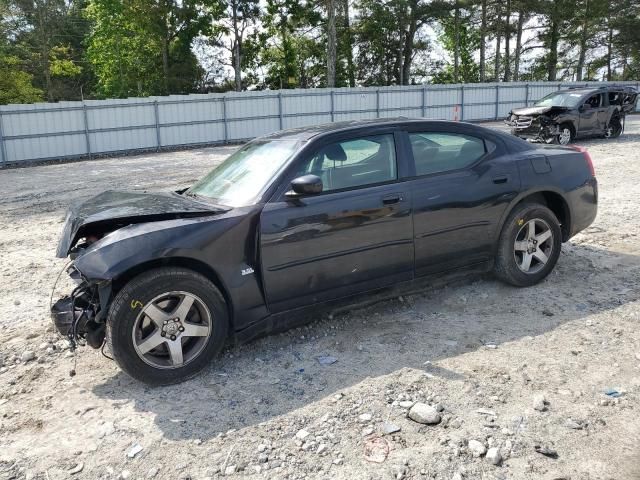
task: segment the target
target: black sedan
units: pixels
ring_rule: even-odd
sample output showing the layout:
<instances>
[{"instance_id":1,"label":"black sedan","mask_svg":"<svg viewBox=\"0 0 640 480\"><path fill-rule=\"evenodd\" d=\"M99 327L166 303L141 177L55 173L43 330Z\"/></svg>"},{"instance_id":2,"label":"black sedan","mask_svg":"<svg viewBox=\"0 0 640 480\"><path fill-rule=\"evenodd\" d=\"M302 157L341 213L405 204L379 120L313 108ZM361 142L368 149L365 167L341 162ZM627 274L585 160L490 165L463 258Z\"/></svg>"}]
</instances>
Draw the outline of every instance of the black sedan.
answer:
<instances>
[{"instance_id":1,"label":"black sedan","mask_svg":"<svg viewBox=\"0 0 640 480\"><path fill-rule=\"evenodd\" d=\"M244 341L286 327L294 316L289 314L326 302L460 268L491 270L501 279L515 286L532 286L547 276L558 260L562 243L593 223L597 209L597 184L588 152L568 147L537 147L515 137L471 124L405 119L388 119L323 125L277 132L248 142L188 190L165 193L106 192L70 209L56 255L73 259L68 271L78 284L74 291L54 304L52 314L58 330L75 343L79 341L98 348L106 341L121 369L149 385L182 381L203 368L222 348L227 338Z\"/></svg>"}]
</instances>

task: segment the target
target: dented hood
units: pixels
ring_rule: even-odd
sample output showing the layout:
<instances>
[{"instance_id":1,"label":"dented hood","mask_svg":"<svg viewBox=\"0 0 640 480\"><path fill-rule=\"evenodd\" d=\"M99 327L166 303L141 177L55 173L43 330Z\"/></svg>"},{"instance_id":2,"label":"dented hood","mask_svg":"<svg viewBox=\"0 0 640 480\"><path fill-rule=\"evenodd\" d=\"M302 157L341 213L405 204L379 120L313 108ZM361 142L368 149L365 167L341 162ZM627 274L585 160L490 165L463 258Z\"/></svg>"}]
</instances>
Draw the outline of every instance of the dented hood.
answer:
<instances>
[{"instance_id":1,"label":"dented hood","mask_svg":"<svg viewBox=\"0 0 640 480\"><path fill-rule=\"evenodd\" d=\"M539 107L534 106L532 107L528 107L513 109L511 113L520 116L535 116L543 114L552 113L559 113L567 111L568 107L555 106Z\"/></svg>"},{"instance_id":2,"label":"dented hood","mask_svg":"<svg viewBox=\"0 0 640 480\"><path fill-rule=\"evenodd\" d=\"M62 234L57 249L57 257L63 258L67 256L76 242L87 234L100 236L127 225L180 218L203 216L220 213L224 210L217 206L199 202L191 198L174 193L150 193L107 191L70 208L66 217Z\"/></svg>"}]
</instances>

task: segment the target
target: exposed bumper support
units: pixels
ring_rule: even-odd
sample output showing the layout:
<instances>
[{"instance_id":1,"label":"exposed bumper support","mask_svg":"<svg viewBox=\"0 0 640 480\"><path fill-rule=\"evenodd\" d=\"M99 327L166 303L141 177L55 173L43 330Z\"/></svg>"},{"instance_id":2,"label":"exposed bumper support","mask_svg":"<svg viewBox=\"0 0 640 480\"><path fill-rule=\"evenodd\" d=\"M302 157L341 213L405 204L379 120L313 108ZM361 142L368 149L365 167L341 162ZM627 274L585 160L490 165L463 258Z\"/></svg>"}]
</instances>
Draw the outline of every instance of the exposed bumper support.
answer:
<instances>
[{"instance_id":1,"label":"exposed bumper support","mask_svg":"<svg viewBox=\"0 0 640 480\"><path fill-rule=\"evenodd\" d=\"M72 349L76 347L79 342L83 340L90 346L94 348L100 348L104 340L106 328L105 317L106 308L102 308L103 303L100 298L110 294L110 288L106 290L97 285L82 279L72 293L61 298L52 305L51 310L52 321L59 333L69 339ZM78 272L71 268L70 273L73 278Z\"/></svg>"}]
</instances>

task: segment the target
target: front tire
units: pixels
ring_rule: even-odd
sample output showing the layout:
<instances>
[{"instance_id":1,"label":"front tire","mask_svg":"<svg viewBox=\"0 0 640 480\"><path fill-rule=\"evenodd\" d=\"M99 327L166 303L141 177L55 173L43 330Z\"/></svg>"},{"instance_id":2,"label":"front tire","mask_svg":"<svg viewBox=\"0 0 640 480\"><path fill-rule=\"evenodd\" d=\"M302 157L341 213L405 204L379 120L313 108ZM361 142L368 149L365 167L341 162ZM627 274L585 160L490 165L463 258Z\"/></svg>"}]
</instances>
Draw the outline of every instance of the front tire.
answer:
<instances>
[{"instance_id":1,"label":"front tire","mask_svg":"<svg viewBox=\"0 0 640 480\"><path fill-rule=\"evenodd\" d=\"M214 284L202 275L188 269L164 267L148 271L129 281L115 297L108 314L106 339L114 358L123 371L137 380L152 385L161 385L181 382L193 376L206 366L214 356L220 352L226 339L228 330L228 314L224 298Z\"/></svg>"},{"instance_id":2,"label":"front tire","mask_svg":"<svg viewBox=\"0 0 640 480\"><path fill-rule=\"evenodd\" d=\"M575 133L573 127L568 123L564 123L559 126L559 133L556 137L556 142L560 145L567 145L573 142L575 138Z\"/></svg>"},{"instance_id":3,"label":"front tire","mask_svg":"<svg viewBox=\"0 0 640 480\"><path fill-rule=\"evenodd\" d=\"M498 250L495 263L494 272L498 278L509 284L520 287L535 285L545 278L553 269L559 257L561 248L561 230L559 221L552 211L540 204L525 203L516 207L507 219L500 234Z\"/></svg>"}]
</instances>

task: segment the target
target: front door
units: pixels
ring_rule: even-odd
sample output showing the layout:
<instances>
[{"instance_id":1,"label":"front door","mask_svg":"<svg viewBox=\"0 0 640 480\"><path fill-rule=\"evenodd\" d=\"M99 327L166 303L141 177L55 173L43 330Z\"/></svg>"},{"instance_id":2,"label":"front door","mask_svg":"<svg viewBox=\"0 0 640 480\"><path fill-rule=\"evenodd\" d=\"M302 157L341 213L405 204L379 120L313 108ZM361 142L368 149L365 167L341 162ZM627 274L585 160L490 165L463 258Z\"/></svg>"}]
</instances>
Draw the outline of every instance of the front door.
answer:
<instances>
[{"instance_id":1,"label":"front door","mask_svg":"<svg viewBox=\"0 0 640 480\"><path fill-rule=\"evenodd\" d=\"M398 157L394 133L344 139L323 147L301 159L294 176L312 174L319 176L323 181L323 192L292 200L282 196L267 204L262 213L260 227L260 244L263 281L269 307L272 313L350 295L412 278L414 254L412 236L411 200L405 184L398 182Z\"/></svg>"},{"instance_id":2,"label":"front door","mask_svg":"<svg viewBox=\"0 0 640 480\"><path fill-rule=\"evenodd\" d=\"M499 227L500 219L509 203L518 194L520 182L516 163L504 157L501 145L460 131L409 131L409 140L415 161L415 179L410 182L414 219L416 276L430 274L489 261L494 254L493 249L494 235Z\"/></svg>"},{"instance_id":3,"label":"front door","mask_svg":"<svg viewBox=\"0 0 640 480\"><path fill-rule=\"evenodd\" d=\"M578 134L580 135L594 132L599 130L599 115L601 110L605 109L604 104L604 95L600 93L589 96L580 109L579 118Z\"/></svg>"}]
</instances>

